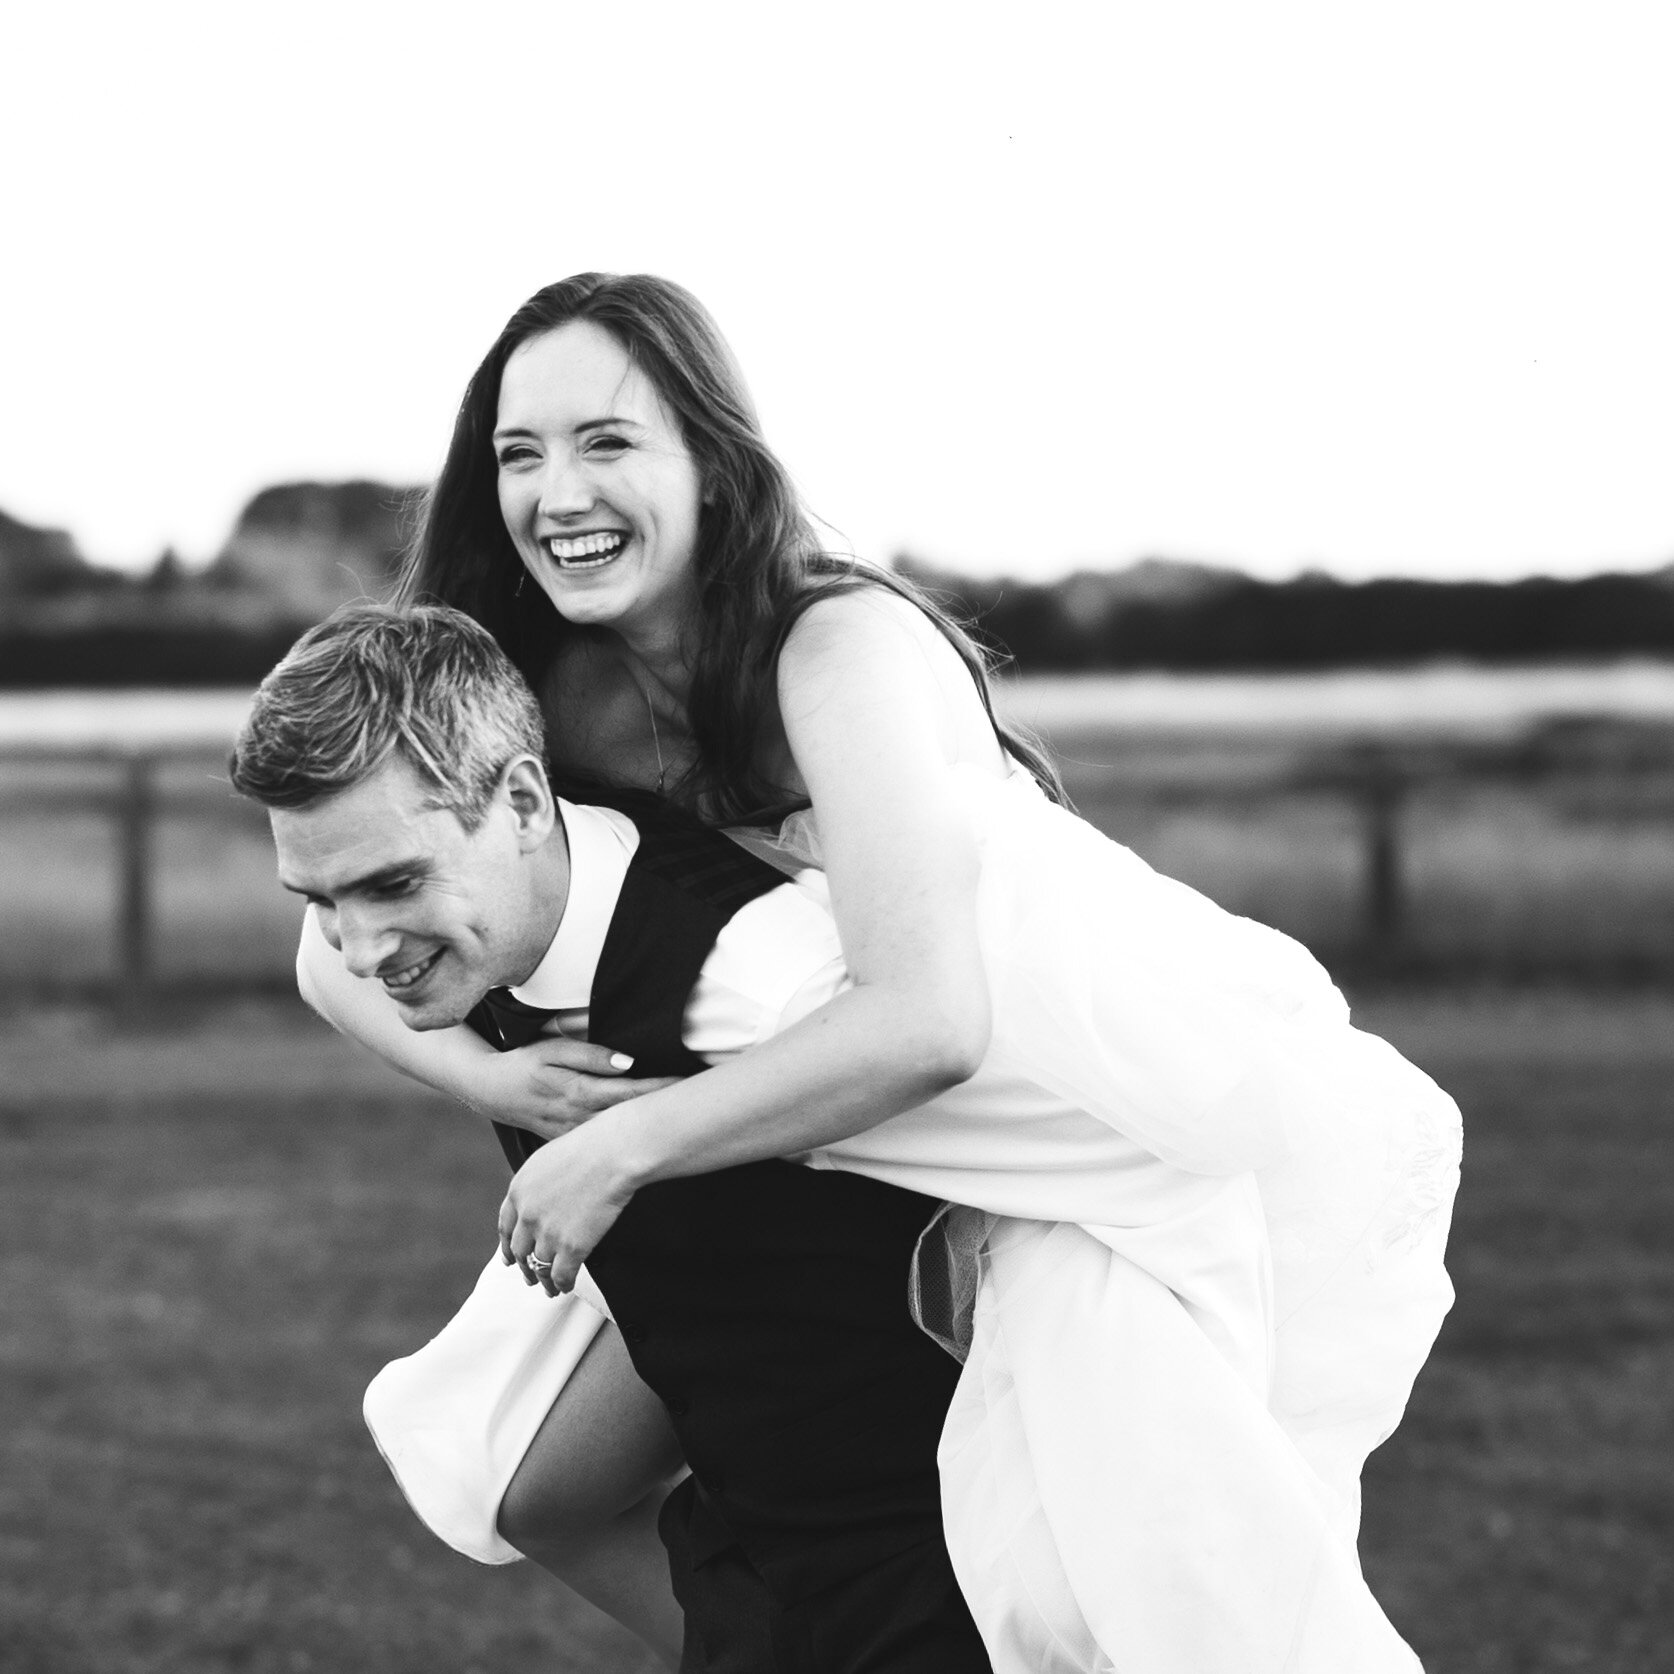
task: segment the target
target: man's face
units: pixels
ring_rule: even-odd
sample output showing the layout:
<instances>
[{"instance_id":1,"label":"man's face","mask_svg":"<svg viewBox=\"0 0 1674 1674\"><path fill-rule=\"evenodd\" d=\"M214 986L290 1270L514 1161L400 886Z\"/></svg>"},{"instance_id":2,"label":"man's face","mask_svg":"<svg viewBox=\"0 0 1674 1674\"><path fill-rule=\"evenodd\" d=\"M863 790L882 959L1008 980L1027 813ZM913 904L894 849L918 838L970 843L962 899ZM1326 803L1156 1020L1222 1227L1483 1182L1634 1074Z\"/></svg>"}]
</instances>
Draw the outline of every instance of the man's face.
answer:
<instances>
[{"instance_id":1,"label":"man's face","mask_svg":"<svg viewBox=\"0 0 1674 1674\"><path fill-rule=\"evenodd\" d=\"M517 795L518 766L511 767L481 825L469 834L452 812L428 805L434 793L403 758L393 758L360 784L308 808L269 810L281 883L306 897L317 912L323 933L355 975L379 980L410 1028L424 1031L458 1024L490 988L524 980L544 952L554 927L537 923L530 856L548 833Z\"/></svg>"}]
</instances>

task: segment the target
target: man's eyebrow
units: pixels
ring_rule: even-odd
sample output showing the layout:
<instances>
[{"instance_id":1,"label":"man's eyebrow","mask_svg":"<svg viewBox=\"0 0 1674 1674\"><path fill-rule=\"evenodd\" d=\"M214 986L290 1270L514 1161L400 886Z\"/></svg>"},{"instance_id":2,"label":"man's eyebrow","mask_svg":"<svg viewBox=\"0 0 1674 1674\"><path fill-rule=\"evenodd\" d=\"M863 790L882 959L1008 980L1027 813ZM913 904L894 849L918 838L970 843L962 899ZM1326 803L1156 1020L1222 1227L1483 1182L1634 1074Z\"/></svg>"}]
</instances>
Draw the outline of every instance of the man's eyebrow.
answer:
<instances>
[{"instance_id":1,"label":"man's eyebrow","mask_svg":"<svg viewBox=\"0 0 1674 1674\"><path fill-rule=\"evenodd\" d=\"M334 898L376 890L411 878L428 876L429 863L418 857L386 865L366 874L339 884L331 893ZM280 877L280 881L285 890L305 896L313 896L317 893Z\"/></svg>"}]
</instances>

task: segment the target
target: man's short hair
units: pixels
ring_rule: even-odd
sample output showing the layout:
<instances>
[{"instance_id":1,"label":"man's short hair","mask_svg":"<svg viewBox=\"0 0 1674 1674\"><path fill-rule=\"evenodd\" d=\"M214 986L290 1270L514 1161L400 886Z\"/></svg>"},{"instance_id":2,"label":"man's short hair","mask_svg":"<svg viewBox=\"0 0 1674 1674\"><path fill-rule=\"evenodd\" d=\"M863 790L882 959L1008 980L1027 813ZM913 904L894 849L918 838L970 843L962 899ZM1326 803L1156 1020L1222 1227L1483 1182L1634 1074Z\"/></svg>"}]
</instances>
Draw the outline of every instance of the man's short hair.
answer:
<instances>
[{"instance_id":1,"label":"man's short hair","mask_svg":"<svg viewBox=\"0 0 1674 1674\"><path fill-rule=\"evenodd\" d=\"M357 602L342 607L306 633L261 683L230 759L230 779L236 791L271 808L300 809L354 787L398 753L434 791L434 805L452 811L468 832L481 825L506 765L522 753L545 759L541 711L523 679L487 631L461 612L437 604L394 608Z\"/></svg>"}]
</instances>

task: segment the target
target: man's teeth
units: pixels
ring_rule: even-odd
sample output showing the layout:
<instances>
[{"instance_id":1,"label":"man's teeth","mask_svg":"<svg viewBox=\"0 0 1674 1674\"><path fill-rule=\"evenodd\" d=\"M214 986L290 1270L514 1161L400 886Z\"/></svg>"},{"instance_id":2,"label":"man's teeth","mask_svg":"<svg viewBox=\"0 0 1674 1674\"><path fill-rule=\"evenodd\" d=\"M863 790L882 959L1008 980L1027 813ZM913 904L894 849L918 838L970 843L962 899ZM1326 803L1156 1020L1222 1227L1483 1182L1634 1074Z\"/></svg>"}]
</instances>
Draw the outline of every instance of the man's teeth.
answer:
<instances>
[{"instance_id":1,"label":"man's teeth","mask_svg":"<svg viewBox=\"0 0 1674 1674\"><path fill-rule=\"evenodd\" d=\"M607 562L617 554L625 543L625 536L618 532L602 532L569 539L553 538L547 543L554 560L567 567L595 567Z\"/></svg>"},{"instance_id":2,"label":"man's teeth","mask_svg":"<svg viewBox=\"0 0 1674 1674\"><path fill-rule=\"evenodd\" d=\"M385 988L397 990L409 987L427 972L440 956L440 948L433 953L402 971L382 977Z\"/></svg>"}]
</instances>

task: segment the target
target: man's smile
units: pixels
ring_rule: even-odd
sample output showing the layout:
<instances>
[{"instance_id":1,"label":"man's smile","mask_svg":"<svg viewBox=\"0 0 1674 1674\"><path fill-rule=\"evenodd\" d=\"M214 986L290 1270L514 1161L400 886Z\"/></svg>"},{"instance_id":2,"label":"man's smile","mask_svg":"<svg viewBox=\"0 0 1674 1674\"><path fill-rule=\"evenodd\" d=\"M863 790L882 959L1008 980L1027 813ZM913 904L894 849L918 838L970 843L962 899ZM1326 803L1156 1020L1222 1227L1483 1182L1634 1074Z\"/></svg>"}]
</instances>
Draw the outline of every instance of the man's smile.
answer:
<instances>
[{"instance_id":1,"label":"man's smile","mask_svg":"<svg viewBox=\"0 0 1674 1674\"><path fill-rule=\"evenodd\" d=\"M410 989L433 969L445 950L440 947L416 962L396 971L380 973L380 978L387 992L397 996Z\"/></svg>"}]
</instances>

